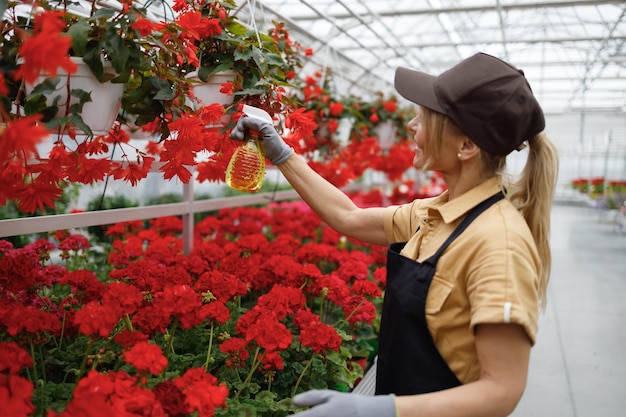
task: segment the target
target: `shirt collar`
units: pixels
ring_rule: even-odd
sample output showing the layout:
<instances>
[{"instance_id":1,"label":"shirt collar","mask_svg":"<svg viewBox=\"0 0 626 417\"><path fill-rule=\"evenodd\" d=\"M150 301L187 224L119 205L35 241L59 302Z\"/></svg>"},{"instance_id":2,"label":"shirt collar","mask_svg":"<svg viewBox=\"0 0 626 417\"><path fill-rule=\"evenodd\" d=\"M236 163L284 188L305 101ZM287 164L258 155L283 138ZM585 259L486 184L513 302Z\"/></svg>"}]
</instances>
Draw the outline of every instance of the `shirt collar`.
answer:
<instances>
[{"instance_id":1,"label":"shirt collar","mask_svg":"<svg viewBox=\"0 0 626 417\"><path fill-rule=\"evenodd\" d=\"M438 211L445 223L453 222L465 214L483 201L502 190L501 183L497 177L492 177L479 185L471 189L460 196L450 201L447 190L437 198L433 200L432 208Z\"/></svg>"}]
</instances>

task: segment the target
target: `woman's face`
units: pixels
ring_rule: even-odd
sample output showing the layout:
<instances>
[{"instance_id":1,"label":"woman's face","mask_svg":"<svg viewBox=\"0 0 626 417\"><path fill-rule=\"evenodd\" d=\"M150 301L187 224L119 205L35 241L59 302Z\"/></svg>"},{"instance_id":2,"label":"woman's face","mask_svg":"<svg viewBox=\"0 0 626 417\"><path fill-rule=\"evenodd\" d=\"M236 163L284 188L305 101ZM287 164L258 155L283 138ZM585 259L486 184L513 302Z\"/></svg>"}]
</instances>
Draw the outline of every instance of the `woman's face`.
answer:
<instances>
[{"instance_id":1,"label":"woman's face","mask_svg":"<svg viewBox=\"0 0 626 417\"><path fill-rule=\"evenodd\" d=\"M442 130L441 146L438 152L436 151L437 145L435 138L430 137L430 132L427 131L423 118L428 116L418 107L416 115L408 124L408 130L413 133L413 138L415 154L413 161L413 166L418 169L445 172L457 167L459 162L457 155L460 149L459 140L459 136L451 133L450 128L446 122Z\"/></svg>"},{"instance_id":2,"label":"woman's face","mask_svg":"<svg viewBox=\"0 0 626 417\"><path fill-rule=\"evenodd\" d=\"M418 169L425 169L428 158L426 156L424 150L425 136L424 127L421 109L417 108L415 117L408 122L408 130L413 133L413 138L415 154L413 161L413 166Z\"/></svg>"}]
</instances>

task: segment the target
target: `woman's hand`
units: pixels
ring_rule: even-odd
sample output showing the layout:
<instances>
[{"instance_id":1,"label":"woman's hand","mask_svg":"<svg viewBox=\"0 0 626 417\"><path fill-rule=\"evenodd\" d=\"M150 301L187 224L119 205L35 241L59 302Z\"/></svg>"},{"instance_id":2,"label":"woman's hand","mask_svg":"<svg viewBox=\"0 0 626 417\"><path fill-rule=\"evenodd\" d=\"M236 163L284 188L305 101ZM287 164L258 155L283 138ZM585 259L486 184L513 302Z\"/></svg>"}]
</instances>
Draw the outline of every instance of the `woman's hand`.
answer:
<instances>
[{"instance_id":1,"label":"woman's hand","mask_svg":"<svg viewBox=\"0 0 626 417\"><path fill-rule=\"evenodd\" d=\"M396 409L393 395L367 396L338 392L330 390L312 390L295 396L293 399L295 405L303 407L313 407L308 410L295 414L295 417L396 417Z\"/></svg>"},{"instance_id":2,"label":"woman's hand","mask_svg":"<svg viewBox=\"0 0 626 417\"><path fill-rule=\"evenodd\" d=\"M252 130L257 130L260 134L260 144L266 157L275 165L281 164L289 158L293 152L293 148L289 147L278 134L271 123L255 117L249 117L243 114L239 119L235 127L231 132L230 137L236 140L244 140L247 131Z\"/></svg>"}]
</instances>

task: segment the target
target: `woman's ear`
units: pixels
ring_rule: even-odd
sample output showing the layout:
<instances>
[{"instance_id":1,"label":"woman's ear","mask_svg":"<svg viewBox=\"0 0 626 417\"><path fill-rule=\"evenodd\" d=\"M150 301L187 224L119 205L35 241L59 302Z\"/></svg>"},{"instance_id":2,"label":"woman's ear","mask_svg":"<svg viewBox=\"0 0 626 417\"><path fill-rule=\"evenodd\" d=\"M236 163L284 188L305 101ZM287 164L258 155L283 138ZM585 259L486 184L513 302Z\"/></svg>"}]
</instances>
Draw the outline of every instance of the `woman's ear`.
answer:
<instances>
[{"instance_id":1,"label":"woman's ear","mask_svg":"<svg viewBox=\"0 0 626 417\"><path fill-rule=\"evenodd\" d=\"M462 142L461 141L461 146L459 150L459 159L469 159L480 153L480 148L471 140L465 136Z\"/></svg>"}]
</instances>

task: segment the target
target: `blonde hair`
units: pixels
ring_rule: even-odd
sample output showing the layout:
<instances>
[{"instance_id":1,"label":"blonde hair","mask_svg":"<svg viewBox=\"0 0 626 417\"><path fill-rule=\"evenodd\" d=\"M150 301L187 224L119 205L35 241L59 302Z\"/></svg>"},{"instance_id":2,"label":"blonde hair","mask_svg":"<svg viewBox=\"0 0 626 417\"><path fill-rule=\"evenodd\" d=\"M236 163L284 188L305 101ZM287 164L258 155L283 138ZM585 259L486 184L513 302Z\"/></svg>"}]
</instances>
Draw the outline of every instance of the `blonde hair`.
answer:
<instances>
[{"instance_id":1,"label":"blonde hair","mask_svg":"<svg viewBox=\"0 0 626 417\"><path fill-rule=\"evenodd\" d=\"M500 156L491 154L485 150L481 150L481 158L484 163L486 176L498 176L509 199L520 212L528 225L536 245L541 263L539 273L539 296L542 308L545 308L551 267L551 252L549 243L550 227L550 214L558 173L558 156L555 146L543 132L528 140L528 159L521 174L517 180L508 180L505 184L504 173L506 162L506 156ZM432 146L430 159L426 162L426 166L440 155L443 133L445 129L459 130L448 117L426 108L422 108L422 118L425 132L429 139L424 146Z\"/></svg>"},{"instance_id":2,"label":"blonde hair","mask_svg":"<svg viewBox=\"0 0 626 417\"><path fill-rule=\"evenodd\" d=\"M540 285L539 292L542 308L545 308L551 267L551 252L549 243L550 229L550 215L556 184L558 172L558 156L555 146L543 132L528 140L528 158L520 177L508 185L510 193L509 198L516 208L520 211L529 227L535 241L542 264L539 271ZM495 174L502 176L503 166Z\"/></svg>"}]
</instances>

